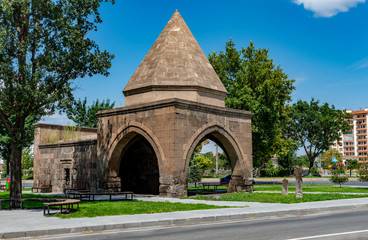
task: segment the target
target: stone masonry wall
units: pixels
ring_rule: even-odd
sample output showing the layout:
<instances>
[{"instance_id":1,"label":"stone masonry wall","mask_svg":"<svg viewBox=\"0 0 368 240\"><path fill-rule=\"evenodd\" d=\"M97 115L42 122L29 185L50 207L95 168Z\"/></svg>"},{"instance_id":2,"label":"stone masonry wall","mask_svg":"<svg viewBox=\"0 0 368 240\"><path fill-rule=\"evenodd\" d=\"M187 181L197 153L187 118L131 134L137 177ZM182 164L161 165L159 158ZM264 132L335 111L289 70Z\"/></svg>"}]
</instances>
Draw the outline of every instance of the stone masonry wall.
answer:
<instances>
[{"instance_id":1,"label":"stone masonry wall","mask_svg":"<svg viewBox=\"0 0 368 240\"><path fill-rule=\"evenodd\" d=\"M140 134L149 141L156 153L160 175L160 196L179 197L187 195L187 174L190 156L198 143L205 138L209 138L219 144L228 153L233 169L234 183L230 185L231 191L243 190L252 177L252 159L251 116L249 112L223 108L177 99L170 99L148 104L103 111L99 113L98 146L98 157L99 165L103 166L99 174L105 185L101 188L107 187L111 184L119 182L118 169L122 150L135 135Z\"/></svg>"},{"instance_id":2,"label":"stone masonry wall","mask_svg":"<svg viewBox=\"0 0 368 240\"><path fill-rule=\"evenodd\" d=\"M98 183L97 174L97 145L96 134L97 130L92 128L72 128L68 126L45 124L35 124L35 130L34 153L34 185L36 186L41 182L50 182L52 187L52 192L57 193L62 193L65 185L73 186L80 185L85 185L91 189L95 188ZM69 176L69 182L64 181L67 173Z\"/></svg>"}]
</instances>

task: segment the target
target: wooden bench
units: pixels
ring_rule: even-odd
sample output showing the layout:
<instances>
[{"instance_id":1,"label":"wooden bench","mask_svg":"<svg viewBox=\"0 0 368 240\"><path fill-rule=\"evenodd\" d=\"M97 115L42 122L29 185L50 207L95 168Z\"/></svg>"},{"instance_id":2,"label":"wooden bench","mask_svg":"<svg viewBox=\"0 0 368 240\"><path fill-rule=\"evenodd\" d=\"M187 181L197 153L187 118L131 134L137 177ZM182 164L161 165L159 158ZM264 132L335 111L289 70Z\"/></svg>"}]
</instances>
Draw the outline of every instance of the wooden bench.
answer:
<instances>
[{"instance_id":1,"label":"wooden bench","mask_svg":"<svg viewBox=\"0 0 368 240\"><path fill-rule=\"evenodd\" d=\"M40 202L45 203L43 202L58 201L64 201L65 199L46 198L39 198L35 199L31 198L23 198L21 199L0 199L0 211L2 208L2 202L9 202L13 201L20 202L20 206L23 210L23 203L26 201L33 201Z\"/></svg>"},{"instance_id":2,"label":"wooden bench","mask_svg":"<svg viewBox=\"0 0 368 240\"><path fill-rule=\"evenodd\" d=\"M70 195L81 200L86 200L91 201L91 197L93 202L94 200L96 195L99 196L104 195L109 196L109 200L112 201L112 196L123 195L125 196L125 200L133 200L134 198L134 192L127 191L121 192L96 192L78 191L71 191L67 194ZM130 198L127 197L130 196Z\"/></svg>"},{"instance_id":3,"label":"wooden bench","mask_svg":"<svg viewBox=\"0 0 368 240\"><path fill-rule=\"evenodd\" d=\"M64 194L68 194L71 191L88 191L89 188L87 183L84 181L76 181L78 180L74 181L73 182L71 186L65 186L63 190L64 192Z\"/></svg>"},{"instance_id":4,"label":"wooden bench","mask_svg":"<svg viewBox=\"0 0 368 240\"><path fill-rule=\"evenodd\" d=\"M34 193L36 189L37 194L38 193L40 189L41 191L42 192L51 192L51 187L52 189L51 182L50 180L40 180L36 185L32 187L32 192Z\"/></svg>"},{"instance_id":5,"label":"wooden bench","mask_svg":"<svg viewBox=\"0 0 368 240\"><path fill-rule=\"evenodd\" d=\"M46 208L47 210L47 215L50 215L50 207L57 206L59 206L60 213L62 213L63 207L65 205L68 210L69 213L71 209L72 211L74 207L74 204L77 204L77 209L79 209L79 205L80 201L79 199L65 199L65 200L57 202L53 202L43 203L43 214L46 215Z\"/></svg>"},{"instance_id":6,"label":"wooden bench","mask_svg":"<svg viewBox=\"0 0 368 240\"><path fill-rule=\"evenodd\" d=\"M214 189L217 190L217 187L225 184L221 184L220 182L199 182L199 185L203 185L202 186L204 190L206 186L208 190L210 187L211 186L213 186Z\"/></svg>"}]
</instances>

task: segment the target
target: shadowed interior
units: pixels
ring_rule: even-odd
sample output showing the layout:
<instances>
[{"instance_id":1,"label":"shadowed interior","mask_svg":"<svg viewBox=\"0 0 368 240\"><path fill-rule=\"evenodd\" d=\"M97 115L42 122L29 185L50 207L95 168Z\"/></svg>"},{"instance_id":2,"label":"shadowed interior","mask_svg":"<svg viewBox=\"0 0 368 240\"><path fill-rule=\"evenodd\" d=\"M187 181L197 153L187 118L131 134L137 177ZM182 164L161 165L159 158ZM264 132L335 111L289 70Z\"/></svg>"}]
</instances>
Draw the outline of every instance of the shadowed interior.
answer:
<instances>
[{"instance_id":1,"label":"shadowed interior","mask_svg":"<svg viewBox=\"0 0 368 240\"><path fill-rule=\"evenodd\" d=\"M157 158L153 149L149 142L145 138L140 135L136 135L127 145L122 155L120 162L120 168L119 173L121 180L121 191L132 191L136 193L143 194L159 194L159 171Z\"/></svg>"}]
</instances>

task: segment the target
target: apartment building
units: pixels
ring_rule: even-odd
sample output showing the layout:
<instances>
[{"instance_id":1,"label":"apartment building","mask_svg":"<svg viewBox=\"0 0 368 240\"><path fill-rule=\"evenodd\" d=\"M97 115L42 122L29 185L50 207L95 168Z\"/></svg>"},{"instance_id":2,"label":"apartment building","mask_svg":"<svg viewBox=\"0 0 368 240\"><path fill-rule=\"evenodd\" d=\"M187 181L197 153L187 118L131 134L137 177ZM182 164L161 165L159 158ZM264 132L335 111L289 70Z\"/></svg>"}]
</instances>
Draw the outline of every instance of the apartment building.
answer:
<instances>
[{"instance_id":1,"label":"apartment building","mask_svg":"<svg viewBox=\"0 0 368 240\"><path fill-rule=\"evenodd\" d=\"M361 162L368 160L368 151L367 136L368 136L367 132L368 108L363 109L365 110L355 110L357 111L348 110L346 111L352 115L352 119L349 119L349 124L353 127L351 131L345 134L342 134L340 141L335 141L331 147L336 149L342 154L344 159L357 159Z\"/></svg>"}]
</instances>

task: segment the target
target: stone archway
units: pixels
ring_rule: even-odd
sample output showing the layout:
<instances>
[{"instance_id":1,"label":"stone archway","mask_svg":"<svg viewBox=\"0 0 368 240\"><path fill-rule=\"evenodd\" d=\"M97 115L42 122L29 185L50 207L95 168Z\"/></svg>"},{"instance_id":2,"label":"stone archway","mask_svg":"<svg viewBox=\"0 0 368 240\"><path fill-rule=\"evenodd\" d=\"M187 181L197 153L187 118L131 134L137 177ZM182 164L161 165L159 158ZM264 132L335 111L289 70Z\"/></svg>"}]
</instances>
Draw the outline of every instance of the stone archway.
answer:
<instances>
[{"instance_id":1,"label":"stone archway","mask_svg":"<svg viewBox=\"0 0 368 240\"><path fill-rule=\"evenodd\" d=\"M106 167L105 171L100 172L105 180L104 187L112 191L134 191L135 193L154 194L159 194L159 185L160 187L159 177L163 167L161 163L163 154L158 143L157 139L149 129L143 125L132 122L129 126L122 126L116 133L111 135L113 140L109 143L109 149L104 155L104 162Z\"/></svg>"},{"instance_id":2,"label":"stone archway","mask_svg":"<svg viewBox=\"0 0 368 240\"><path fill-rule=\"evenodd\" d=\"M239 185L244 185L244 180L248 174L248 170L244 164L247 160L247 156L242 151L235 137L230 134L223 126L219 126L218 123L212 123L204 126L197 131L190 139L190 146L185 152L185 175L189 174L188 173L190 159L194 150L198 144L207 139L211 140L220 146L229 159L232 170L232 180L231 180L228 188L228 192L233 192L242 189L238 189L239 181L243 183Z\"/></svg>"}]
</instances>

